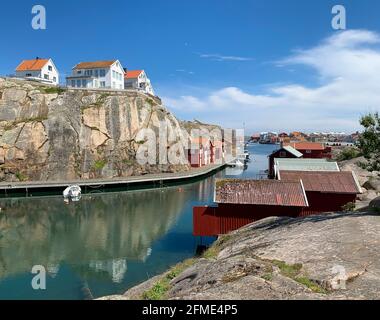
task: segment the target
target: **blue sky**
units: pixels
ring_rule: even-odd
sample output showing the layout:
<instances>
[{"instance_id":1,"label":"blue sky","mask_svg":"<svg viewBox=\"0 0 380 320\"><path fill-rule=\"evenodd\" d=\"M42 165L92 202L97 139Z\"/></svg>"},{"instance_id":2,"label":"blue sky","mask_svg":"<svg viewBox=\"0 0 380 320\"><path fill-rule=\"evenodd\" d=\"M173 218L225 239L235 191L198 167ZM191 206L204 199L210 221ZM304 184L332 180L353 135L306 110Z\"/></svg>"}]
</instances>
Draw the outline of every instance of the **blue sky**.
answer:
<instances>
[{"instance_id":1,"label":"blue sky","mask_svg":"<svg viewBox=\"0 0 380 320\"><path fill-rule=\"evenodd\" d=\"M317 130L352 131L358 129L357 120L363 112L379 110L380 97L375 90L377 79L374 71L380 60L379 38L380 28L380 2L375 0L330 1L326 0L246 0L232 1L220 0L194 1L164 0L132 1L125 0L91 1L24 0L2 3L0 25L2 32L0 74L11 74L20 60L37 57L52 57L64 77L77 62L117 58L129 69L144 68L152 81L157 93L178 117L184 119L197 119L233 127L242 127L244 121L248 131L277 130ZM343 4L347 11L347 32L338 32L331 28L331 8L336 4ZM33 30L30 25L32 17L31 9L34 4L43 4L47 11L47 30Z\"/></svg>"}]
</instances>

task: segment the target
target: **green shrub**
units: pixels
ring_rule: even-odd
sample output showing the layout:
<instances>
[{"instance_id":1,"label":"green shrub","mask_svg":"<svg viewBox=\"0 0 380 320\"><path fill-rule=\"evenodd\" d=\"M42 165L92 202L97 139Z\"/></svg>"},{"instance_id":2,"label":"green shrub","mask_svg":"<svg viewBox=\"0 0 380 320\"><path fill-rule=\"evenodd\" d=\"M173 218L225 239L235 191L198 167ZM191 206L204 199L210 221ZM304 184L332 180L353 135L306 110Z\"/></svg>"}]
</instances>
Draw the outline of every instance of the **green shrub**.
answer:
<instances>
[{"instance_id":1,"label":"green shrub","mask_svg":"<svg viewBox=\"0 0 380 320\"><path fill-rule=\"evenodd\" d=\"M357 148L353 147L346 147L348 148L344 148L340 153L337 158L338 161L342 161L349 160L359 157L361 155L359 150Z\"/></svg>"},{"instance_id":2,"label":"green shrub","mask_svg":"<svg viewBox=\"0 0 380 320\"><path fill-rule=\"evenodd\" d=\"M61 94L65 92L67 90L60 87L43 87L39 89L41 90L40 91L47 94Z\"/></svg>"},{"instance_id":3,"label":"green shrub","mask_svg":"<svg viewBox=\"0 0 380 320\"><path fill-rule=\"evenodd\" d=\"M355 203L351 202L348 203L343 206L342 205L342 210L345 212L350 212L354 211L356 207Z\"/></svg>"},{"instance_id":4,"label":"green shrub","mask_svg":"<svg viewBox=\"0 0 380 320\"><path fill-rule=\"evenodd\" d=\"M29 178L28 177L20 172L18 172L14 175L16 175L16 177L20 182L25 181Z\"/></svg>"},{"instance_id":5,"label":"green shrub","mask_svg":"<svg viewBox=\"0 0 380 320\"><path fill-rule=\"evenodd\" d=\"M102 159L100 160L96 160L93 165L93 169L98 170L99 170L103 169L107 162L105 161L107 160Z\"/></svg>"}]
</instances>

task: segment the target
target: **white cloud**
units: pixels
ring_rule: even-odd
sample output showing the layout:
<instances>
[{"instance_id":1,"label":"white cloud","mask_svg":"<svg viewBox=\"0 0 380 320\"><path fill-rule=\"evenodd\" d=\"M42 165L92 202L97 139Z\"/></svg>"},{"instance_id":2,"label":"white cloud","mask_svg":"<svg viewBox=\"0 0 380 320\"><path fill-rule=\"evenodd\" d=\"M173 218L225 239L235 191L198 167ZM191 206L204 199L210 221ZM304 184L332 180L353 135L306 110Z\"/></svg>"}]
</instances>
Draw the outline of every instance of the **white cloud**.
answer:
<instances>
[{"instance_id":1,"label":"white cloud","mask_svg":"<svg viewBox=\"0 0 380 320\"><path fill-rule=\"evenodd\" d=\"M164 97L164 102L170 107L179 110L181 115L219 123L226 126L235 126L240 127L244 121L250 130L273 129L282 130L291 130L295 129L312 131L317 130L339 130L352 131L359 128L358 119L364 113L380 109L380 51L379 47L380 37L377 33L364 30L351 30L338 33L326 39L315 47L305 50L299 50L292 55L278 62L283 66L296 65L308 66L320 79L319 85L315 87L308 87L301 84L269 86L265 95L259 95L247 92L235 87L229 87L211 91L204 97L184 96L174 98Z\"/></svg>"},{"instance_id":2,"label":"white cloud","mask_svg":"<svg viewBox=\"0 0 380 320\"><path fill-rule=\"evenodd\" d=\"M247 57L236 56L232 56L217 54L199 54L200 57L210 59L216 61L249 61L253 60L253 58Z\"/></svg>"}]
</instances>

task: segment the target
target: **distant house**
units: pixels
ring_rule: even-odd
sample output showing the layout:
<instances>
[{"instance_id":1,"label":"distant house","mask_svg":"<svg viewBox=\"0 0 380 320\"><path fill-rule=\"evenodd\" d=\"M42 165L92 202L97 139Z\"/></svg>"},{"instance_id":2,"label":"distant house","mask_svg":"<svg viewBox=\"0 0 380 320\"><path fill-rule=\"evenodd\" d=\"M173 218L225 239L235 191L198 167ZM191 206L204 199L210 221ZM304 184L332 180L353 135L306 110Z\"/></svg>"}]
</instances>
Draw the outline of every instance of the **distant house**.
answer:
<instances>
[{"instance_id":1,"label":"distant house","mask_svg":"<svg viewBox=\"0 0 380 320\"><path fill-rule=\"evenodd\" d=\"M59 73L52 59L43 59L37 57L36 59L30 60L23 60L18 66L15 71L15 75L18 77L28 79L35 80L46 83L57 85L59 84Z\"/></svg>"},{"instance_id":2,"label":"distant house","mask_svg":"<svg viewBox=\"0 0 380 320\"><path fill-rule=\"evenodd\" d=\"M303 210L303 215L308 215L329 212L336 212L343 211L344 206L349 203L355 203L358 194L363 193L354 172L349 171L333 172L328 172L324 171L320 172L296 171L280 171L277 178L282 181L302 181L306 194L308 200L309 206Z\"/></svg>"},{"instance_id":3,"label":"distant house","mask_svg":"<svg viewBox=\"0 0 380 320\"><path fill-rule=\"evenodd\" d=\"M144 70L126 70L125 76L124 80L126 89L137 89L149 94L154 95L154 91L150 80L147 76Z\"/></svg>"},{"instance_id":4,"label":"distant house","mask_svg":"<svg viewBox=\"0 0 380 320\"><path fill-rule=\"evenodd\" d=\"M273 180L243 180L221 179L216 181L215 185L214 206L201 206L193 208L193 234L196 236L216 236L228 233L255 221L272 216L283 216L294 217L301 216L304 208L308 207L308 203L304 189L301 181L290 182Z\"/></svg>"},{"instance_id":5,"label":"distant house","mask_svg":"<svg viewBox=\"0 0 380 320\"><path fill-rule=\"evenodd\" d=\"M290 146L297 150L303 154L304 158L311 158L318 159L324 158L331 159L331 148L329 147L325 147L324 144L320 143L310 142L292 142L288 143L284 143L283 145L286 146Z\"/></svg>"},{"instance_id":6,"label":"distant house","mask_svg":"<svg viewBox=\"0 0 380 320\"><path fill-rule=\"evenodd\" d=\"M287 158L274 158L274 175L277 179L279 171L320 171L335 172L339 172L340 170L337 162L327 161L327 159L321 159Z\"/></svg>"},{"instance_id":7,"label":"distant house","mask_svg":"<svg viewBox=\"0 0 380 320\"><path fill-rule=\"evenodd\" d=\"M124 76L125 72L119 60L111 60L109 61L81 62L74 67L72 71L72 75L66 77L66 82L68 87L75 88L99 88L124 90Z\"/></svg>"},{"instance_id":8,"label":"distant house","mask_svg":"<svg viewBox=\"0 0 380 320\"><path fill-rule=\"evenodd\" d=\"M303 154L292 147L290 146L286 146L274 151L273 153L268 156L269 159L268 176L272 180L275 176L275 159L284 158L302 158Z\"/></svg>"}]
</instances>

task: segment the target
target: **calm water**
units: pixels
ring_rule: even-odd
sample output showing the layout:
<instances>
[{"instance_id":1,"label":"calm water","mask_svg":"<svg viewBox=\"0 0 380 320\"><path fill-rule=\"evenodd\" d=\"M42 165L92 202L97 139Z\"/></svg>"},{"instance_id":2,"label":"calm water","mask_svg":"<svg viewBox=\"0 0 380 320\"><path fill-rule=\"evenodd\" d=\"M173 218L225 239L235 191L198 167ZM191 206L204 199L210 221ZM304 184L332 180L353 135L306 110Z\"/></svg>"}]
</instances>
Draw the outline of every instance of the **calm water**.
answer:
<instances>
[{"instance_id":1,"label":"calm water","mask_svg":"<svg viewBox=\"0 0 380 320\"><path fill-rule=\"evenodd\" d=\"M213 188L215 178L229 176L231 168L197 183L161 190L93 194L83 196L80 202L65 205L61 196L53 197L0 199L0 284L0 299L82 299L126 292L128 288L164 271L170 266L182 260L194 256L199 239L192 236L192 207L196 205L204 205L212 203ZM267 156L276 146L255 145L248 148L255 158L249 164L247 169L236 177L255 178L260 171L267 169ZM30 272L33 265L44 265L48 271L46 289L37 291L32 289L31 282L33 276Z\"/></svg>"}]
</instances>

